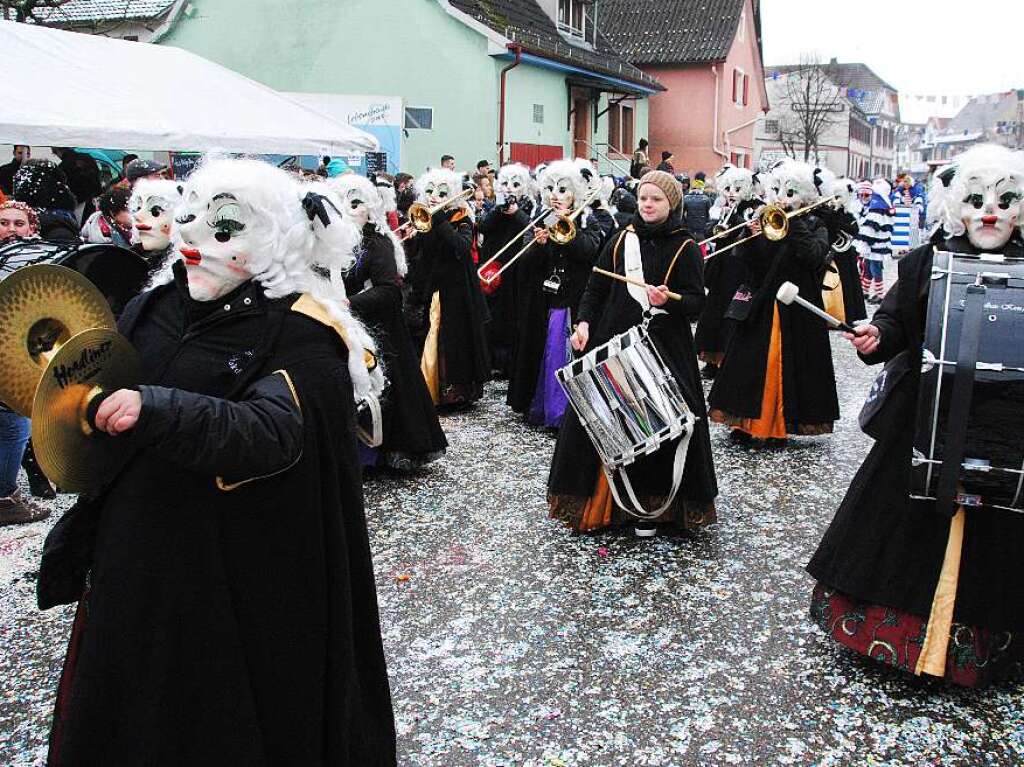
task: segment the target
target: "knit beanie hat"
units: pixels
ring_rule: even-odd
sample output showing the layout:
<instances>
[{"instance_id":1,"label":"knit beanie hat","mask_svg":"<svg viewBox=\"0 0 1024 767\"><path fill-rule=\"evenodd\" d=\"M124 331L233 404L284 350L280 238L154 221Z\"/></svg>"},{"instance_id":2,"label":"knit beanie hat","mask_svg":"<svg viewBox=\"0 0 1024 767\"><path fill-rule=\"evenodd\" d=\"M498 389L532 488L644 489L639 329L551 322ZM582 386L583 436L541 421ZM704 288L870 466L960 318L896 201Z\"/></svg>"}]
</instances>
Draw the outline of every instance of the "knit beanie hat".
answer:
<instances>
[{"instance_id":1,"label":"knit beanie hat","mask_svg":"<svg viewBox=\"0 0 1024 767\"><path fill-rule=\"evenodd\" d=\"M75 211L76 201L69 187L64 173L52 162L45 160L28 160L16 173L13 180L13 198L36 209L51 209Z\"/></svg>"},{"instance_id":2,"label":"knit beanie hat","mask_svg":"<svg viewBox=\"0 0 1024 767\"><path fill-rule=\"evenodd\" d=\"M672 210L678 208L682 201L682 188L678 181L669 173L655 170L647 173L640 180L640 189L645 184L649 183L657 187L665 194L669 201Z\"/></svg>"}]
</instances>

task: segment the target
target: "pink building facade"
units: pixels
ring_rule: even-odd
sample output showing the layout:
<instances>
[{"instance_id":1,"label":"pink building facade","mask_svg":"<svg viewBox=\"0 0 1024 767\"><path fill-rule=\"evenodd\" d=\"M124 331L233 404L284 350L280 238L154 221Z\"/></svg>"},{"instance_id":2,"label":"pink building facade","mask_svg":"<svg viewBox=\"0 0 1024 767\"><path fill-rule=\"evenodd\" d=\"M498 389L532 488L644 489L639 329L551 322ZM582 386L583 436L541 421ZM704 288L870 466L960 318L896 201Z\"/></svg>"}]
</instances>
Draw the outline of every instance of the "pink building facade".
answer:
<instances>
[{"instance_id":1,"label":"pink building facade","mask_svg":"<svg viewBox=\"0 0 1024 767\"><path fill-rule=\"evenodd\" d=\"M702 170L710 176L726 162L755 169L755 125L769 107L765 87L760 32L759 0L732 1L653 0L651 11L638 11L636 3L629 3L630 15L623 14L611 39L622 48L624 55L668 89L651 97L649 104L649 156L655 165L664 150L672 152L675 171L691 174ZM660 25L659 46L648 49L636 30L643 30L647 20L639 17L650 13L652 25Z\"/></svg>"}]
</instances>

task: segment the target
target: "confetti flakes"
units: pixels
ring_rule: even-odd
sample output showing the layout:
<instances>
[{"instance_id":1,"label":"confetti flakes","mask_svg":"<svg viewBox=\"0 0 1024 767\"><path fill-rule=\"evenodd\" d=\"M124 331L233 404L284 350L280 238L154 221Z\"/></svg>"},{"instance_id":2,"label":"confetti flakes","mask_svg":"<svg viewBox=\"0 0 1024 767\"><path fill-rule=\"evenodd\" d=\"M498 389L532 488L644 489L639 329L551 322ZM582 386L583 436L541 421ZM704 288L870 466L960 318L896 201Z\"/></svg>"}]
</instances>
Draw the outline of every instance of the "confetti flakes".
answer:
<instances>
[{"instance_id":1,"label":"confetti flakes","mask_svg":"<svg viewBox=\"0 0 1024 767\"><path fill-rule=\"evenodd\" d=\"M838 649L822 637L806 615L812 583L802 570L870 443L856 428L856 414L874 375L838 342L835 355L844 418L833 437L796 440L788 450L762 454L733 447L716 427L712 436L721 490L718 525L695 535L640 540L629 534L574 535L547 517L544 488L554 438L524 426L504 407L504 384L492 384L476 409L442 417L452 446L446 459L415 475L371 477L366 484L367 510L403 767L678 767L682 765L1024 765L1024 689L1011 683L978 693L908 678ZM55 685L69 630L70 610L35 611L33 573L49 522L0 532L0 764L21 767L43 765Z\"/></svg>"}]
</instances>

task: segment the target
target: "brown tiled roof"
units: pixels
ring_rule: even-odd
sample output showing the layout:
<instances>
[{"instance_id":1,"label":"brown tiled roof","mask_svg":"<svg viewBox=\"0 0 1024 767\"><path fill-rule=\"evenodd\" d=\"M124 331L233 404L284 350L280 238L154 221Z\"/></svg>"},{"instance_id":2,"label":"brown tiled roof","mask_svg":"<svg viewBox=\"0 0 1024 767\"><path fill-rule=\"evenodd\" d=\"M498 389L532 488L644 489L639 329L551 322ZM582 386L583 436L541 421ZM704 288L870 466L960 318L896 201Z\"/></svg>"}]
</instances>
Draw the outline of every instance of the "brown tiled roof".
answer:
<instances>
[{"instance_id":1,"label":"brown tiled roof","mask_svg":"<svg viewBox=\"0 0 1024 767\"><path fill-rule=\"evenodd\" d=\"M839 87L847 90L846 97L867 115L880 115L890 94L898 91L880 78L866 65L859 63L840 63L833 61L819 64L825 71L830 80ZM776 73L782 74L799 71L808 68L806 64L764 66L765 77L771 77ZM898 106L896 112L898 117Z\"/></svg>"},{"instance_id":2,"label":"brown tiled roof","mask_svg":"<svg viewBox=\"0 0 1024 767\"><path fill-rule=\"evenodd\" d=\"M599 34L595 49L572 43L560 34L554 22L535 0L449 0L453 7L465 13L497 33L521 45L526 52L654 89L665 90L655 78L643 72L627 60L608 39L606 35ZM598 3L598 25L603 30L603 3Z\"/></svg>"},{"instance_id":3,"label":"brown tiled roof","mask_svg":"<svg viewBox=\"0 0 1024 767\"><path fill-rule=\"evenodd\" d=\"M688 64L721 61L726 59L736 34L744 0L602 0L598 4L598 24L610 41L632 62L638 64Z\"/></svg>"}]
</instances>

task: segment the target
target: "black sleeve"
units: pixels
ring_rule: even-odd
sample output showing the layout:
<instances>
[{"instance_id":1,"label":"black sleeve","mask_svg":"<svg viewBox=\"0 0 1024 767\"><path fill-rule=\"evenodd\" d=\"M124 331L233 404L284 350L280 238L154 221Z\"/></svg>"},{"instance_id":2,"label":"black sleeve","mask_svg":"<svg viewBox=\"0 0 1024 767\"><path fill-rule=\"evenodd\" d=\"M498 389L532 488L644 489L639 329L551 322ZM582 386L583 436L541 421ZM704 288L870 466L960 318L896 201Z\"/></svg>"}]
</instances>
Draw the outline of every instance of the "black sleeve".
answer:
<instances>
[{"instance_id":1,"label":"black sleeve","mask_svg":"<svg viewBox=\"0 0 1024 767\"><path fill-rule=\"evenodd\" d=\"M563 246L552 243L552 247L560 249L567 259L574 262L589 265L593 265L603 239L603 231L594 219L591 219L590 225L584 228L577 228L575 237L571 242Z\"/></svg>"},{"instance_id":2,"label":"black sleeve","mask_svg":"<svg viewBox=\"0 0 1024 767\"><path fill-rule=\"evenodd\" d=\"M302 455L303 422L300 404L287 371L279 371L255 382L238 402L157 386L140 386L142 410L133 433L134 444L153 451L170 462L191 470L215 476L223 490L240 483L281 473L296 463Z\"/></svg>"},{"instance_id":3,"label":"black sleeve","mask_svg":"<svg viewBox=\"0 0 1024 767\"><path fill-rule=\"evenodd\" d=\"M678 301L670 299L661 308L673 315L680 315L689 320L696 319L702 311L706 300L703 275L703 254L695 242L689 242L679 255L668 281L667 287L672 291L681 295L682 299Z\"/></svg>"},{"instance_id":4,"label":"black sleeve","mask_svg":"<svg viewBox=\"0 0 1024 767\"><path fill-rule=\"evenodd\" d=\"M498 226L501 219L507 216L497 208L493 208L485 215L477 220L477 231L482 234L487 235L493 233Z\"/></svg>"},{"instance_id":5,"label":"black sleeve","mask_svg":"<svg viewBox=\"0 0 1024 767\"><path fill-rule=\"evenodd\" d=\"M579 321L592 324L599 319L604 310L612 289L612 279L603 275L592 273L588 281L587 286L581 299L579 311ZM622 235L609 239L598 257L596 266L606 271L614 272L614 250Z\"/></svg>"},{"instance_id":6,"label":"black sleeve","mask_svg":"<svg viewBox=\"0 0 1024 767\"><path fill-rule=\"evenodd\" d=\"M393 242L385 235L375 236L369 244L367 256L368 260L368 276L373 286L390 285L396 285L400 284Z\"/></svg>"},{"instance_id":7,"label":"black sleeve","mask_svg":"<svg viewBox=\"0 0 1024 767\"><path fill-rule=\"evenodd\" d=\"M827 228L815 218L813 225L799 217L794 217L789 220L789 233L787 238L792 244L791 253L799 264L810 271L819 271L824 269L831 248Z\"/></svg>"},{"instance_id":8,"label":"black sleeve","mask_svg":"<svg viewBox=\"0 0 1024 767\"><path fill-rule=\"evenodd\" d=\"M440 245L457 259L463 261L471 260L473 229L471 221L467 217L453 224L446 218L439 218L433 226L429 234L420 236L435 237Z\"/></svg>"},{"instance_id":9,"label":"black sleeve","mask_svg":"<svg viewBox=\"0 0 1024 767\"><path fill-rule=\"evenodd\" d=\"M880 329L879 344L875 352L869 355L859 354L860 358L867 364L872 365L886 362L907 348L908 342L904 328L900 299L901 281L898 280L892 287L886 295L870 322Z\"/></svg>"}]
</instances>

